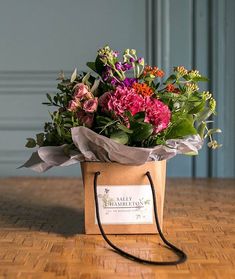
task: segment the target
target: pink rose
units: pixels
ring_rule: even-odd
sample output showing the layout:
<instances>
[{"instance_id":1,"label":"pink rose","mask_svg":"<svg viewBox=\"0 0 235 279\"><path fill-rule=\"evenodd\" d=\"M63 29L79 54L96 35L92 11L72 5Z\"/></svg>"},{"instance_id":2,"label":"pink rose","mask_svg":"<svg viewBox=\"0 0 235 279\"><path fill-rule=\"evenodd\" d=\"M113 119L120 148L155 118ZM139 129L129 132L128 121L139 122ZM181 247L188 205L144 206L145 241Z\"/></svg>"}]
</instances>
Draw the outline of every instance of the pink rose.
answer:
<instances>
[{"instance_id":1,"label":"pink rose","mask_svg":"<svg viewBox=\"0 0 235 279\"><path fill-rule=\"evenodd\" d=\"M73 112L77 110L80 106L80 102L79 101L71 100L69 103L67 110L68 108L68 110Z\"/></svg>"},{"instance_id":2,"label":"pink rose","mask_svg":"<svg viewBox=\"0 0 235 279\"><path fill-rule=\"evenodd\" d=\"M96 111L97 109L98 103L98 99L97 97L93 99L89 99L84 102L83 107L84 111L90 113L92 113Z\"/></svg>"},{"instance_id":3,"label":"pink rose","mask_svg":"<svg viewBox=\"0 0 235 279\"><path fill-rule=\"evenodd\" d=\"M77 115L78 118L82 125L84 125L89 128L91 128L94 120L94 114L88 113L86 113L86 112L82 110L78 112Z\"/></svg>"},{"instance_id":4,"label":"pink rose","mask_svg":"<svg viewBox=\"0 0 235 279\"><path fill-rule=\"evenodd\" d=\"M75 87L74 96L75 99L81 99L87 95L87 94L91 92L88 91L88 86L82 83L78 83Z\"/></svg>"},{"instance_id":5,"label":"pink rose","mask_svg":"<svg viewBox=\"0 0 235 279\"><path fill-rule=\"evenodd\" d=\"M104 112L108 110L108 103L112 94L113 93L109 91L107 92L106 92L99 97L99 105L102 109L103 112L104 110Z\"/></svg>"}]
</instances>

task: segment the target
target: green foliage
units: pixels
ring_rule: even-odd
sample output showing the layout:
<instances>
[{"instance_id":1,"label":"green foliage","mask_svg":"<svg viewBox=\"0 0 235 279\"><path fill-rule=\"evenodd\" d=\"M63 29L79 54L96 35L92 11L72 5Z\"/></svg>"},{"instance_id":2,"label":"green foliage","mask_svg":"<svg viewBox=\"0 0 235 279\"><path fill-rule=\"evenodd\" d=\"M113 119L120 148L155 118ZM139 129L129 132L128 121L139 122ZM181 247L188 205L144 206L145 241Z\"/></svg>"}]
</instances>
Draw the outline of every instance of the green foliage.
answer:
<instances>
[{"instance_id":1,"label":"green foliage","mask_svg":"<svg viewBox=\"0 0 235 279\"><path fill-rule=\"evenodd\" d=\"M188 135L193 135L197 134L197 130L194 128L193 124L189 119L185 118L173 124L167 133L165 138L168 139L173 139L182 138Z\"/></svg>"}]
</instances>

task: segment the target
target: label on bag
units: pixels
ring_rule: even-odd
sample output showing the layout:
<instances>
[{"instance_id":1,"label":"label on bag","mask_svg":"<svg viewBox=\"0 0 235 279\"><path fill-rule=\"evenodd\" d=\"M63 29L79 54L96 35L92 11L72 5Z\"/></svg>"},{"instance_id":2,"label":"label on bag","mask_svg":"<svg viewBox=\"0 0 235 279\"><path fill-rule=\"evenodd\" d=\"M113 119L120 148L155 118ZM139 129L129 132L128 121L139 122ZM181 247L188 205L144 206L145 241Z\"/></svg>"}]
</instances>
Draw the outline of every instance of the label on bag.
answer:
<instances>
[{"instance_id":1,"label":"label on bag","mask_svg":"<svg viewBox=\"0 0 235 279\"><path fill-rule=\"evenodd\" d=\"M149 185L117 185L107 186L103 185L101 186L97 186L97 190L99 207L100 217L102 224L153 224L153 207L152 194L151 189ZM98 220L95 220L96 225Z\"/></svg>"}]
</instances>

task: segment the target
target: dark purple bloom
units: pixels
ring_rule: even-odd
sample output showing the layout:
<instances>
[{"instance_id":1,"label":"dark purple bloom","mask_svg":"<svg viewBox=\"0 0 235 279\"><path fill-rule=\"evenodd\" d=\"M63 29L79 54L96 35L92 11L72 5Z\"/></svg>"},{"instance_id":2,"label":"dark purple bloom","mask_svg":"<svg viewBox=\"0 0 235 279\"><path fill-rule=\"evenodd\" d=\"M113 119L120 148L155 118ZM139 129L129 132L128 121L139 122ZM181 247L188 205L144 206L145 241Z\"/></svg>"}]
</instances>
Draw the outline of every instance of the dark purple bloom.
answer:
<instances>
[{"instance_id":1,"label":"dark purple bloom","mask_svg":"<svg viewBox=\"0 0 235 279\"><path fill-rule=\"evenodd\" d=\"M130 60L131 63L135 62L135 59L131 57Z\"/></svg>"},{"instance_id":2,"label":"dark purple bloom","mask_svg":"<svg viewBox=\"0 0 235 279\"><path fill-rule=\"evenodd\" d=\"M137 79L135 78L125 78L125 80L123 82L124 86L129 87L131 87L133 83L137 82Z\"/></svg>"},{"instance_id":3,"label":"dark purple bloom","mask_svg":"<svg viewBox=\"0 0 235 279\"><path fill-rule=\"evenodd\" d=\"M120 62L116 62L115 65L116 69L119 71L123 70L122 69L122 64Z\"/></svg>"},{"instance_id":4,"label":"dark purple bloom","mask_svg":"<svg viewBox=\"0 0 235 279\"><path fill-rule=\"evenodd\" d=\"M102 77L104 81L107 81L112 75L112 70L107 66L106 65L104 72L102 73Z\"/></svg>"},{"instance_id":5,"label":"dark purple bloom","mask_svg":"<svg viewBox=\"0 0 235 279\"><path fill-rule=\"evenodd\" d=\"M122 64L123 68L124 71L132 69L134 67L130 64L125 62L125 63Z\"/></svg>"}]
</instances>

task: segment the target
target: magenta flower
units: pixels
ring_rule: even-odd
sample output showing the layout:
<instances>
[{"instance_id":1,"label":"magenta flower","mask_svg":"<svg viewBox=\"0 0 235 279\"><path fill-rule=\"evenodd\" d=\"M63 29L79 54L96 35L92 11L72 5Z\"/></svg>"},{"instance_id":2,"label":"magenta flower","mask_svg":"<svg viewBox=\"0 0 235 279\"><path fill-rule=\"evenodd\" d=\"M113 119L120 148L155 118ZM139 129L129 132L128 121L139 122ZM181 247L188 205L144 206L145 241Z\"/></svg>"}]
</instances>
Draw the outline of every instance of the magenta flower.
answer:
<instances>
[{"instance_id":1,"label":"magenta flower","mask_svg":"<svg viewBox=\"0 0 235 279\"><path fill-rule=\"evenodd\" d=\"M84 111L90 113L92 113L96 111L97 109L98 103L98 99L97 97L93 99L89 99L84 102L83 107Z\"/></svg>"},{"instance_id":2,"label":"magenta flower","mask_svg":"<svg viewBox=\"0 0 235 279\"><path fill-rule=\"evenodd\" d=\"M109 95L109 99L107 103L107 108L109 111L113 111L117 116L124 116L124 112L126 111L130 111L132 115L134 115L139 112L144 110L144 100L142 96L136 94L134 90L135 89L124 87L118 86L115 91L111 94Z\"/></svg>"},{"instance_id":3,"label":"magenta flower","mask_svg":"<svg viewBox=\"0 0 235 279\"><path fill-rule=\"evenodd\" d=\"M169 124L171 116L171 114L170 110L167 105L166 105L162 102L154 98L148 97L146 97L145 102L145 112L146 110L145 122L151 123L154 127L154 133L156 134L167 128Z\"/></svg>"}]
</instances>

